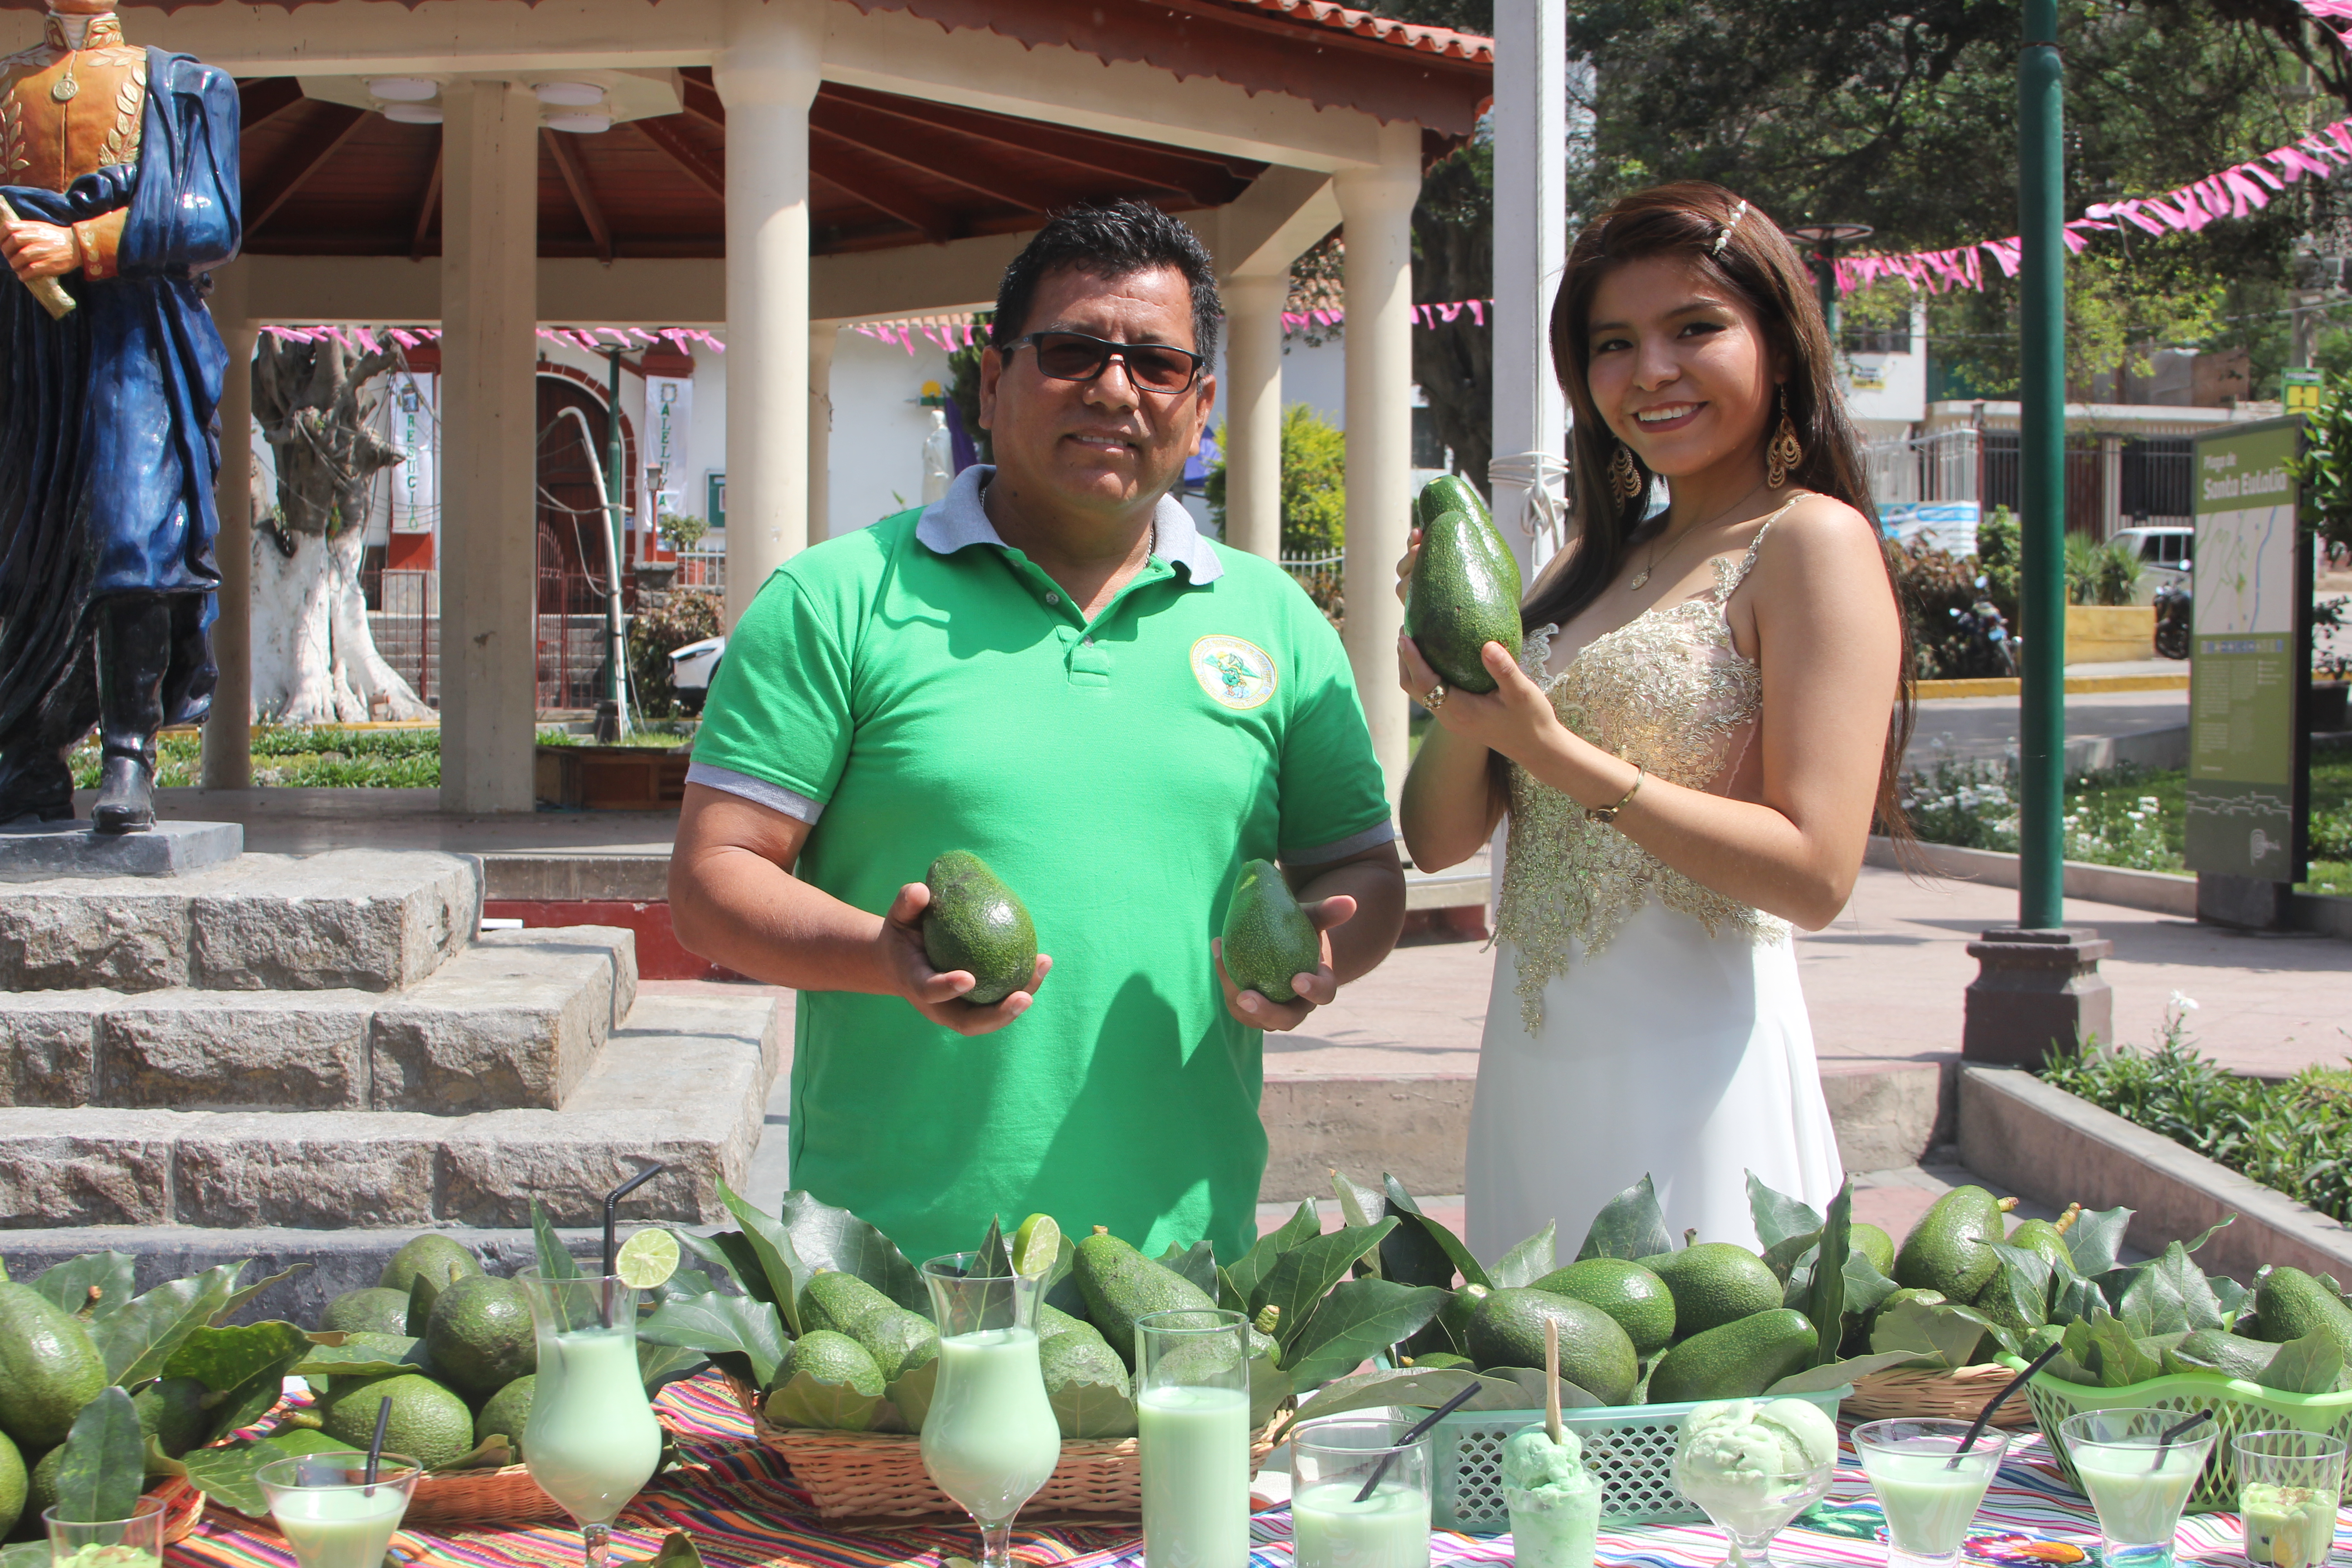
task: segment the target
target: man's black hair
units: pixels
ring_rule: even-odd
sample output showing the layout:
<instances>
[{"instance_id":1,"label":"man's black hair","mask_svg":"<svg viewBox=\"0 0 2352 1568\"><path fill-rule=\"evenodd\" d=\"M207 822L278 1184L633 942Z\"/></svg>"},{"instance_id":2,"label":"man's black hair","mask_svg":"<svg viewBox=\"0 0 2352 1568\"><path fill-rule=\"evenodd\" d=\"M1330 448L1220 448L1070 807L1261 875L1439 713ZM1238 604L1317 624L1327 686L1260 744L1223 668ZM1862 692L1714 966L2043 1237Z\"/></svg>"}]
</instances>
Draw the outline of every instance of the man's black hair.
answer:
<instances>
[{"instance_id":1,"label":"man's black hair","mask_svg":"<svg viewBox=\"0 0 2352 1568\"><path fill-rule=\"evenodd\" d=\"M1149 204L1125 198L1073 207L1054 215L1007 268L1001 281L990 341L1001 351L1024 333L1038 286L1046 276L1067 268L1112 280L1166 267L1176 269L1191 286L1194 350L1213 358L1222 310L1212 258L1192 228Z\"/></svg>"}]
</instances>

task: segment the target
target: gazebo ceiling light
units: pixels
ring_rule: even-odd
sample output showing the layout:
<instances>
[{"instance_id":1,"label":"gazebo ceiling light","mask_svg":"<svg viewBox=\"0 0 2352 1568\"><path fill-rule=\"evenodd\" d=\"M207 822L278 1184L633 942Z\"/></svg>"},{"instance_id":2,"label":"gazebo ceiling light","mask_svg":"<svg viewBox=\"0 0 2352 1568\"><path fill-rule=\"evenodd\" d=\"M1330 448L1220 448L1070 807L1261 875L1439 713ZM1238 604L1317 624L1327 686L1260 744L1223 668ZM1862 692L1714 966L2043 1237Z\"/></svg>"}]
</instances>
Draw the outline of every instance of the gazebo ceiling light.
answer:
<instances>
[{"instance_id":1,"label":"gazebo ceiling light","mask_svg":"<svg viewBox=\"0 0 2352 1568\"><path fill-rule=\"evenodd\" d=\"M396 101L385 105L382 111L385 119L397 123L419 125L441 125L444 121L444 111L439 106L432 104Z\"/></svg>"},{"instance_id":2,"label":"gazebo ceiling light","mask_svg":"<svg viewBox=\"0 0 2352 1568\"><path fill-rule=\"evenodd\" d=\"M367 88L373 97L386 103L417 103L429 101L437 97L440 89L438 83L429 79L403 77L380 77L367 79Z\"/></svg>"},{"instance_id":3,"label":"gazebo ceiling light","mask_svg":"<svg viewBox=\"0 0 2352 1568\"><path fill-rule=\"evenodd\" d=\"M608 113L580 110L551 114L544 117L542 122L549 130L577 134L595 134L607 132L614 122Z\"/></svg>"},{"instance_id":4,"label":"gazebo ceiling light","mask_svg":"<svg viewBox=\"0 0 2352 1568\"><path fill-rule=\"evenodd\" d=\"M543 105L564 108L585 108L600 104L605 100L605 88L593 81L560 80L536 83L533 89L538 100Z\"/></svg>"}]
</instances>

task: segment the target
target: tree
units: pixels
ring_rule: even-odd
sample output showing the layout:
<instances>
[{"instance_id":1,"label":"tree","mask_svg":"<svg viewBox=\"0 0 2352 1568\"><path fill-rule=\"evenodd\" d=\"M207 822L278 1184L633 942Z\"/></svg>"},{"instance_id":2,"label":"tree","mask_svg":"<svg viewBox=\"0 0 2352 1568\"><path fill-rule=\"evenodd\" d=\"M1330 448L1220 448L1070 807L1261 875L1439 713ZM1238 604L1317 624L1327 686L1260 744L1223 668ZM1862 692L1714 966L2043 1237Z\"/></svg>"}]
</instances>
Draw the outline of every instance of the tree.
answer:
<instances>
[{"instance_id":1,"label":"tree","mask_svg":"<svg viewBox=\"0 0 2352 1568\"><path fill-rule=\"evenodd\" d=\"M1281 442L1280 551L1285 557L1320 558L1338 555L1345 545L1345 436L1307 403L1293 403L1283 410ZM1212 468L1202 489L1213 524L1222 536L1225 524L1226 466L1222 455ZM1217 436L1221 453L1225 446L1222 426Z\"/></svg>"},{"instance_id":2,"label":"tree","mask_svg":"<svg viewBox=\"0 0 2352 1568\"><path fill-rule=\"evenodd\" d=\"M277 478L275 514L257 518L253 537L253 695L255 717L293 723L428 718L432 712L378 654L369 629L361 579L372 478L404 457L368 427L381 399L367 393L367 384L398 362L393 351L360 354L335 340L310 342L264 335L252 369L254 413L275 458Z\"/></svg>"}]
</instances>

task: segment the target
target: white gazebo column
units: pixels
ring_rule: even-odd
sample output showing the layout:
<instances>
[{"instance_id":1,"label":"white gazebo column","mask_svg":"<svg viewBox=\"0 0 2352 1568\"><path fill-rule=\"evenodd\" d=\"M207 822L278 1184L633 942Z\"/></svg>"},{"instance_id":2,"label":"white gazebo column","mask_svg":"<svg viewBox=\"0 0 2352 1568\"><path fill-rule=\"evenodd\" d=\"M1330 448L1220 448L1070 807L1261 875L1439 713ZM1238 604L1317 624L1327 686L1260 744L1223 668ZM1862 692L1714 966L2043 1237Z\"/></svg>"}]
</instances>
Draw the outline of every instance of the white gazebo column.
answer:
<instances>
[{"instance_id":1,"label":"white gazebo column","mask_svg":"<svg viewBox=\"0 0 2352 1568\"><path fill-rule=\"evenodd\" d=\"M1226 376L1222 391L1225 404L1226 511L1224 543L1273 560L1279 559L1280 537L1282 312L1288 294L1287 274L1277 276L1238 276L1228 280L1222 290L1227 311Z\"/></svg>"},{"instance_id":2,"label":"white gazebo column","mask_svg":"<svg viewBox=\"0 0 2352 1568\"><path fill-rule=\"evenodd\" d=\"M811 485L807 475L810 369L808 112L819 83L824 26L813 0L724 0L724 43L714 64L714 82L727 110L730 155L726 167L728 396L727 622L730 628L775 568L809 543Z\"/></svg>"},{"instance_id":3,"label":"white gazebo column","mask_svg":"<svg viewBox=\"0 0 2352 1568\"><path fill-rule=\"evenodd\" d=\"M1345 327L1346 550L1343 580L1346 612L1345 641L1373 744L1393 805L1408 762L1408 700L1398 685L1395 644L1402 628L1402 605L1394 592L1394 565L1405 549L1410 528L1412 366L1412 213L1421 187L1420 127L1397 121L1381 127L1381 163L1340 172L1335 182L1345 226Z\"/></svg>"},{"instance_id":4,"label":"white gazebo column","mask_svg":"<svg viewBox=\"0 0 2352 1568\"><path fill-rule=\"evenodd\" d=\"M536 696L536 253L539 106L530 86L499 81L457 81L444 88L442 485L440 663L442 695L441 797L444 809L468 813L532 810Z\"/></svg>"},{"instance_id":5,"label":"white gazebo column","mask_svg":"<svg viewBox=\"0 0 2352 1568\"><path fill-rule=\"evenodd\" d=\"M832 536L829 493L829 446L833 410L830 395L830 379L840 321L823 319L810 323L808 345L807 510L806 533L811 543Z\"/></svg>"},{"instance_id":6,"label":"white gazebo column","mask_svg":"<svg viewBox=\"0 0 2352 1568\"><path fill-rule=\"evenodd\" d=\"M211 634L211 648L219 673L202 742L202 783L206 789L244 789L251 785L251 590L252 362L258 332L250 317L246 267L237 262L215 270L210 307L228 355L218 411L220 461L215 493L219 528L215 552L220 573L217 617Z\"/></svg>"},{"instance_id":7,"label":"white gazebo column","mask_svg":"<svg viewBox=\"0 0 2352 1568\"><path fill-rule=\"evenodd\" d=\"M1559 540L1538 537L1528 498L1546 458L1563 458L1569 414L1549 353L1549 322L1567 250L1565 181L1569 99L1564 5L1544 1L1502 7L1496 15L1495 202L1492 405L1492 454L1505 460L1492 479L1495 521L1530 584Z\"/></svg>"}]
</instances>

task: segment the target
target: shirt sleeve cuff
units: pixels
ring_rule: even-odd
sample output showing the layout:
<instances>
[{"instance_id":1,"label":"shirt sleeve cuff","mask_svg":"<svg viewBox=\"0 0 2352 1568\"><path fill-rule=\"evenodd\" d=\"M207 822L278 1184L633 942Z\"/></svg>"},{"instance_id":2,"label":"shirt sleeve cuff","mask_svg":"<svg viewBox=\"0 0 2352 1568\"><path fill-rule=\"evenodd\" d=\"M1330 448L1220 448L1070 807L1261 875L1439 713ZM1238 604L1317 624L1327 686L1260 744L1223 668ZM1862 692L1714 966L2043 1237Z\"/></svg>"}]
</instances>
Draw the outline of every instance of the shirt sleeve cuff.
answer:
<instances>
[{"instance_id":1,"label":"shirt sleeve cuff","mask_svg":"<svg viewBox=\"0 0 2352 1568\"><path fill-rule=\"evenodd\" d=\"M761 779L712 764L697 762L689 764L686 782L728 793L813 826L822 815L824 805L794 791Z\"/></svg>"},{"instance_id":2,"label":"shirt sleeve cuff","mask_svg":"<svg viewBox=\"0 0 2352 1568\"><path fill-rule=\"evenodd\" d=\"M1384 821L1361 832L1333 843L1314 848L1281 854L1280 859L1285 866L1313 866L1340 860L1396 839L1397 832L1392 822Z\"/></svg>"}]
</instances>

